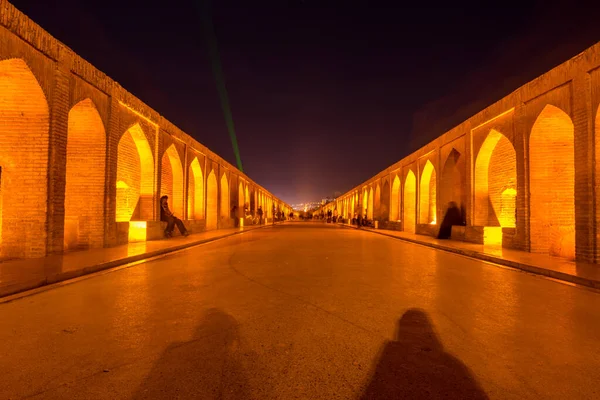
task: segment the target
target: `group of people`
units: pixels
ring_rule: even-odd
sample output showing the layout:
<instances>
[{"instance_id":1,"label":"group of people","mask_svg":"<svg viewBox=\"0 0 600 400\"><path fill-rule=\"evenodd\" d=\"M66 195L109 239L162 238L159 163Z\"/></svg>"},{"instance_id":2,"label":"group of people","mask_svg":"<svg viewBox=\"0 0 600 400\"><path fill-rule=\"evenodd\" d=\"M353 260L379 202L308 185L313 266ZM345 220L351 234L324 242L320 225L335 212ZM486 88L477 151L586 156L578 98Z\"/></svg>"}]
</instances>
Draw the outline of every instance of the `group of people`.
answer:
<instances>
[{"instance_id":1,"label":"group of people","mask_svg":"<svg viewBox=\"0 0 600 400\"><path fill-rule=\"evenodd\" d=\"M168 238L172 237L175 226L177 227L182 236L188 236L189 232L186 228L182 220L176 216L169 208L168 201L168 196L166 194L160 198L160 220L167 223L164 233L165 237ZM247 205L246 205L241 212L237 205L234 205L231 210L231 217L234 221L234 226L238 228L239 224L240 218L252 218L252 216ZM283 221L286 219L286 215L283 211L274 209L273 214L276 221ZM263 224L263 216L264 214L261 206L259 206L256 212L257 219L256 223ZM290 213L288 218L293 219L293 213Z\"/></svg>"}]
</instances>

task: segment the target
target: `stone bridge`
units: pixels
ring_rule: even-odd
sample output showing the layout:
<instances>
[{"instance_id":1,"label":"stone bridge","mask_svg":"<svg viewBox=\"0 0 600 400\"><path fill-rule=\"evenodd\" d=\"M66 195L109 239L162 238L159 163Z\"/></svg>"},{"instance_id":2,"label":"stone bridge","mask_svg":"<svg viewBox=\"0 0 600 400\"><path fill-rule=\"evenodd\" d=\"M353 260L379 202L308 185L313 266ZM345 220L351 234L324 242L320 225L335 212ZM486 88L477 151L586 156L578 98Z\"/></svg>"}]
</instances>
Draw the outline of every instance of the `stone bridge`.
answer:
<instances>
[{"instance_id":1,"label":"stone bridge","mask_svg":"<svg viewBox=\"0 0 600 400\"><path fill-rule=\"evenodd\" d=\"M158 200L161 195L169 195L170 206L193 232L232 227L231 209L234 204L255 212L260 205L269 219L273 209L288 212L290 207L233 166L182 131L50 35L5 0L0 0L0 254L2 258L38 257L67 250L111 246L124 243L159 238L162 233Z\"/></svg>"},{"instance_id":2,"label":"stone bridge","mask_svg":"<svg viewBox=\"0 0 600 400\"><path fill-rule=\"evenodd\" d=\"M463 211L464 226L453 226L451 238L478 243L501 245L505 247L587 261L598 262L600 255L598 235L600 219L599 172L600 119L599 115L600 93L600 47L599 43L532 81L351 190L325 206L325 210L335 210L346 218L360 213L370 220L378 221L379 227L435 236L449 203L455 201Z\"/></svg>"}]
</instances>

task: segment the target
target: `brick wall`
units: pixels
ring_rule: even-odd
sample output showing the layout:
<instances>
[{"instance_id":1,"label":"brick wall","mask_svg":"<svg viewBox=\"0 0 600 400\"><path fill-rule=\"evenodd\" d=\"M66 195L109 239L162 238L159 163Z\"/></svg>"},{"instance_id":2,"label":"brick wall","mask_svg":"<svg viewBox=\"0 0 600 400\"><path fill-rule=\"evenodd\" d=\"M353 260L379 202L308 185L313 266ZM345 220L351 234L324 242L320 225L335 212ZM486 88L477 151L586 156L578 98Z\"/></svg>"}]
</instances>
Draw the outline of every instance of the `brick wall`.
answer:
<instances>
[{"instance_id":1,"label":"brick wall","mask_svg":"<svg viewBox=\"0 0 600 400\"><path fill-rule=\"evenodd\" d=\"M415 233L416 223L416 179L415 174L410 169L405 179L403 201L403 223L404 231L412 233Z\"/></svg>"},{"instance_id":2,"label":"brick wall","mask_svg":"<svg viewBox=\"0 0 600 400\"><path fill-rule=\"evenodd\" d=\"M215 229L217 228L218 202L218 188L217 179L214 171L211 171L207 177L206 194L207 198L206 205L206 224L207 230Z\"/></svg>"},{"instance_id":3,"label":"brick wall","mask_svg":"<svg viewBox=\"0 0 600 400\"><path fill-rule=\"evenodd\" d=\"M172 207L172 211L181 218L183 218L184 203L183 198L183 173L182 164L178 152L172 144L163 154L161 162L161 189L160 196L166 195L169 196L169 206Z\"/></svg>"},{"instance_id":4,"label":"brick wall","mask_svg":"<svg viewBox=\"0 0 600 400\"><path fill-rule=\"evenodd\" d=\"M93 102L88 99L80 102L71 109L68 116L68 129L66 175L65 204L65 250L102 247L104 243L104 217L106 136L103 123Z\"/></svg>"},{"instance_id":5,"label":"brick wall","mask_svg":"<svg viewBox=\"0 0 600 400\"><path fill-rule=\"evenodd\" d=\"M204 199L203 174L198 159L194 158L189 168L188 206L188 219L204 219Z\"/></svg>"},{"instance_id":6,"label":"brick wall","mask_svg":"<svg viewBox=\"0 0 600 400\"><path fill-rule=\"evenodd\" d=\"M46 251L46 227L49 130L49 109L44 93L25 62L19 59L0 61L0 164L1 172L0 179L2 203L1 216L1 254L3 258L26 257L35 257L44 255Z\"/></svg>"},{"instance_id":7,"label":"brick wall","mask_svg":"<svg viewBox=\"0 0 600 400\"><path fill-rule=\"evenodd\" d=\"M515 227L515 213L514 202L506 201L506 195L502 196L507 190L516 189L516 153L511 143L505 136L501 136L491 156L488 171L488 194L489 198L488 215L488 221L485 225L490 226Z\"/></svg>"},{"instance_id":8,"label":"brick wall","mask_svg":"<svg viewBox=\"0 0 600 400\"><path fill-rule=\"evenodd\" d=\"M530 217L531 231L531 251L548 253L554 255L571 258L575 258L575 192L574 127L569 115L555 106L547 105L536 121L531 131L529 146L530 160L531 213Z\"/></svg>"}]
</instances>

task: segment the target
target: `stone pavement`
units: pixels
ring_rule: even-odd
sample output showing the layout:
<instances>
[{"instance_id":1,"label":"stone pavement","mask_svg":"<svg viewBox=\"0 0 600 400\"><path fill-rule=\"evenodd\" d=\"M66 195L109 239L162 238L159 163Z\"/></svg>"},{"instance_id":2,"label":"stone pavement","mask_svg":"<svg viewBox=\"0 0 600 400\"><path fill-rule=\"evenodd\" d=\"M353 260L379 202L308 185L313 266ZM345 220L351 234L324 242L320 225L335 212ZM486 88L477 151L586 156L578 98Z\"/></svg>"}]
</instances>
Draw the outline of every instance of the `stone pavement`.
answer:
<instances>
[{"instance_id":1,"label":"stone pavement","mask_svg":"<svg viewBox=\"0 0 600 400\"><path fill-rule=\"evenodd\" d=\"M131 243L115 247L86 250L48 256L43 258L9 260L0 263L0 298L44 286L130 263L139 261L226 237L272 225L267 225L215 230L191 235L186 238L180 236L171 239Z\"/></svg>"},{"instance_id":2,"label":"stone pavement","mask_svg":"<svg viewBox=\"0 0 600 400\"><path fill-rule=\"evenodd\" d=\"M543 254L539 254L504 248L497 246L482 245L452 240L443 240L427 236L398 231L368 228L361 229L434 248L459 254L544 276L597 289L600 289L600 265L589 263L568 261L568 260ZM357 229L353 226L342 224L346 227Z\"/></svg>"}]
</instances>

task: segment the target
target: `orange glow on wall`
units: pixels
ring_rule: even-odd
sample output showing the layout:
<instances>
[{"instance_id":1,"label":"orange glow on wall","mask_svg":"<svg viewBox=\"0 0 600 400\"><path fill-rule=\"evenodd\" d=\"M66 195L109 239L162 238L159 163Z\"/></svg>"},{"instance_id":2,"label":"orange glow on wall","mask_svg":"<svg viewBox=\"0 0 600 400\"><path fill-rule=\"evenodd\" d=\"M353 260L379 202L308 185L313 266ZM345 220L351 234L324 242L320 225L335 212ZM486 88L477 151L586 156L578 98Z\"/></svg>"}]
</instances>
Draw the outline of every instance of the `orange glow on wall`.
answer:
<instances>
[{"instance_id":1,"label":"orange glow on wall","mask_svg":"<svg viewBox=\"0 0 600 400\"><path fill-rule=\"evenodd\" d=\"M376 218L380 218L382 215L381 210L382 212L381 201L381 191L379 183L378 183L376 187L374 201L373 210L374 208L374 214Z\"/></svg>"},{"instance_id":2,"label":"orange glow on wall","mask_svg":"<svg viewBox=\"0 0 600 400\"><path fill-rule=\"evenodd\" d=\"M404 225L404 231L411 233L415 233L416 223L416 179L415 175L412 170L409 170L405 181L404 190L404 203L403 201L404 209L403 215Z\"/></svg>"},{"instance_id":3,"label":"orange glow on wall","mask_svg":"<svg viewBox=\"0 0 600 400\"><path fill-rule=\"evenodd\" d=\"M432 163L428 159L421 174L419 198L420 199L419 204L420 213L419 223L426 224L436 224L436 215L437 211L436 206L436 173Z\"/></svg>"},{"instance_id":4,"label":"orange glow on wall","mask_svg":"<svg viewBox=\"0 0 600 400\"><path fill-rule=\"evenodd\" d=\"M238 186L238 208L239 214L237 215L243 215L243 212L245 203L244 186L242 182L240 182Z\"/></svg>"},{"instance_id":5,"label":"orange glow on wall","mask_svg":"<svg viewBox=\"0 0 600 400\"><path fill-rule=\"evenodd\" d=\"M68 120L67 156L66 169L64 247L67 250L95 247L102 247L104 242L104 213L106 138L103 122L90 98L77 103L69 112Z\"/></svg>"},{"instance_id":6,"label":"orange glow on wall","mask_svg":"<svg viewBox=\"0 0 600 400\"><path fill-rule=\"evenodd\" d=\"M1 193L0 226L1 256L6 257L37 257L44 256L46 251L46 223L48 175L49 111L44 93L37 80L24 61L20 59L9 59L0 62L0 145Z\"/></svg>"},{"instance_id":7,"label":"orange glow on wall","mask_svg":"<svg viewBox=\"0 0 600 400\"><path fill-rule=\"evenodd\" d=\"M188 219L199 220L204 218L204 185L202 169L196 156L189 167L188 208Z\"/></svg>"},{"instance_id":8,"label":"orange glow on wall","mask_svg":"<svg viewBox=\"0 0 600 400\"><path fill-rule=\"evenodd\" d=\"M129 234L128 238L129 242L141 242L146 241L147 237L147 221L129 221Z\"/></svg>"},{"instance_id":9,"label":"orange glow on wall","mask_svg":"<svg viewBox=\"0 0 600 400\"><path fill-rule=\"evenodd\" d=\"M135 124L124 133L119 142L117 161L117 181L122 183L117 187L116 206L116 222L135 220L152 220L154 213L154 157L146 136L139 124Z\"/></svg>"},{"instance_id":10,"label":"orange glow on wall","mask_svg":"<svg viewBox=\"0 0 600 400\"><path fill-rule=\"evenodd\" d=\"M374 212L373 214L374 202L374 198L373 189L371 188L370 187L369 191L367 207L367 218L368 220L372 220L373 218Z\"/></svg>"},{"instance_id":11,"label":"orange glow on wall","mask_svg":"<svg viewBox=\"0 0 600 400\"><path fill-rule=\"evenodd\" d=\"M183 218L184 203L183 200L183 170L180 158L176 148L172 143L164 153L161 162L161 187L160 196L166 195L169 196L169 204L172 208L172 212L180 218Z\"/></svg>"},{"instance_id":12,"label":"orange glow on wall","mask_svg":"<svg viewBox=\"0 0 600 400\"><path fill-rule=\"evenodd\" d=\"M547 253L552 255L570 258L575 258L575 171L574 144L574 126L569 116L563 110L551 105L547 105L540 114L533 126L529 142L530 166L530 227L531 251Z\"/></svg>"},{"instance_id":13,"label":"orange glow on wall","mask_svg":"<svg viewBox=\"0 0 600 400\"><path fill-rule=\"evenodd\" d=\"M391 195L390 202L391 203L390 208L390 221L398 221L400 218L400 180L398 176L395 176L393 182Z\"/></svg>"},{"instance_id":14,"label":"orange glow on wall","mask_svg":"<svg viewBox=\"0 0 600 400\"><path fill-rule=\"evenodd\" d=\"M507 189L511 188L516 190L516 153L510 141L501 133L495 130L491 130L481 147L477 156L475 167L475 225L484 226L516 227L514 217L515 209L506 209L506 203L503 211L502 193Z\"/></svg>"},{"instance_id":15,"label":"orange glow on wall","mask_svg":"<svg viewBox=\"0 0 600 400\"><path fill-rule=\"evenodd\" d=\"M218 188L216 176L214 170L209 173L207 180L207 185L206 194L207 198L206 217L206 229L209 230L213 229L217 229L218 213Z\"/></svg>"},{"instance_id":16,"label":"orange glow on wall","mask_svg":"<svg viewBox=\"0 0 600 400\"><path fill-rule=\"evenodd\" d=\"M221 201L220 203L221 211L220 209L221 214L221 218L227 219L230 218L230 212L229 189L229 185L227 177L225 173L222 174L220 185L220 197Z\"/></svg>"}]
</instances>

